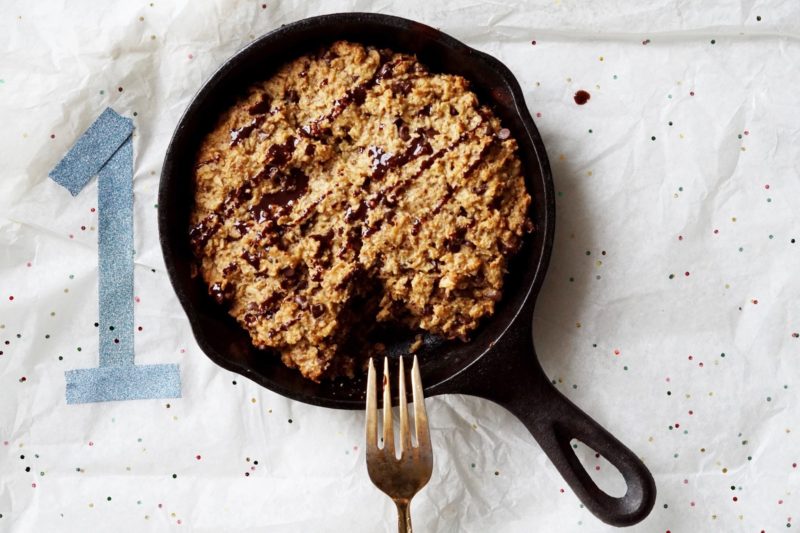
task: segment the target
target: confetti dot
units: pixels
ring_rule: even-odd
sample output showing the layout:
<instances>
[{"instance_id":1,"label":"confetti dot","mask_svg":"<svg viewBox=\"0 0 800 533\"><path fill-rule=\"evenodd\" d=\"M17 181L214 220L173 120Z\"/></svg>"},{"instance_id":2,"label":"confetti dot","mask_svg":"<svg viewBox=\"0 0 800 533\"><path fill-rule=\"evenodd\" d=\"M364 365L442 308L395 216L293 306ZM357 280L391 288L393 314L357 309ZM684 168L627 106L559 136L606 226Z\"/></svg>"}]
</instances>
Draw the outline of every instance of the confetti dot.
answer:
<instances>
[{"instance_id":1,"label":"confetti dot","mask_svg":"<svg viewBox=\"0 0 800 533\"><path fill-rule=\"evenodd\" d=\"M118 87L118 92L121 92L119 93L123 92L124 88L123 90L123 87L119 86L121 87Z\"/></svg>"},{"instance_id":2,"label":"confetti dot","mask_svg":"<svg viewBox=\"0 0 800 533\"><path fill-rule=\"evenodd\" d=\"M716 42L713 38L710 42L712 45L716 43Z\"/></svg>"}]
</instances>

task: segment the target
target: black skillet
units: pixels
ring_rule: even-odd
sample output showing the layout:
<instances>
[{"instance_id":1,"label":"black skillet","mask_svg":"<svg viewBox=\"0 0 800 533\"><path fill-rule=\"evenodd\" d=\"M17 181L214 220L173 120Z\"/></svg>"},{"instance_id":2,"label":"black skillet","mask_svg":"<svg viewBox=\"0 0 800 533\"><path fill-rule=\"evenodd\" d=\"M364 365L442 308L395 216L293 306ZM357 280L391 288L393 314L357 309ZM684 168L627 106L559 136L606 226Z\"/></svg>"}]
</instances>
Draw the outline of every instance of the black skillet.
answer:
<instances>
[{"instance_id":1,"label":"black skillet","mask_svg":"<svg viewBox=\"0 0 800 533\"><path fill-rule=\"evenodd\" d=\"M217 117L251 82L266 79L277 67L289 60L340 38L415 54L429 69L465 76L482 102L489 104L518 141L527 187L533 198L530 215L535 227L510 267L501 300L493 317L482 324L469 343L449 342L429 336L419 352L426 396L455 393L473 395L494 401L511 411L523 422L584 505L601 520L617 526L633 525L645 518L653 507L656 491L652 476L637 456L555 389L537 361L532 341L532 318L535 300L544 279L553 243L555 212L552 178L543 143L526 107L518 82L504 64L430 27L407 19L377 14L347 13L308 18L282 27L263 36L229 59L199 91L180 120L167 152L160 183L158 209L160 239L168 273L201 349L218 365L241 374L279 394L309 404L338 409L364 409L364 378L344 379L315 384L252 346L246 333L207 294L206 288L189 274L193 260L188 238L188 220L193 196L191 175L195 154L201 138L213 126ZM581 465L569 442L575 437L609 460L620 472L628 485L624 497L611 497L598 488ZM390 353L407 353L408 339L399 338L390 345Z\"/></svg>"}]
</instances>

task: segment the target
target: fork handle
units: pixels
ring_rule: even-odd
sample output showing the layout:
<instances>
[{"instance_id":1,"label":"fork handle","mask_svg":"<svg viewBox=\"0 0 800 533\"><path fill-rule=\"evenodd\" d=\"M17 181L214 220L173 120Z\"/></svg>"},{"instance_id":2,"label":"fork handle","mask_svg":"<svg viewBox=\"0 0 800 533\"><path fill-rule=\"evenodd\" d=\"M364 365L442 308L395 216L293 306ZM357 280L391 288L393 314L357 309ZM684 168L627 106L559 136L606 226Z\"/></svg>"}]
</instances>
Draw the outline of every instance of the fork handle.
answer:
<instances>
[{"instance_id":1,"label":"fork handle","mask_svg":"<svg viewBox=\"0 0 800 533\"><path fill-rule=\"evenodd\" d=\"M410 510L410 501L403 499L395 499L394 501L396 505L398 514L398 533L412 533L412 528Z\"/></svg>"}]
</instances>

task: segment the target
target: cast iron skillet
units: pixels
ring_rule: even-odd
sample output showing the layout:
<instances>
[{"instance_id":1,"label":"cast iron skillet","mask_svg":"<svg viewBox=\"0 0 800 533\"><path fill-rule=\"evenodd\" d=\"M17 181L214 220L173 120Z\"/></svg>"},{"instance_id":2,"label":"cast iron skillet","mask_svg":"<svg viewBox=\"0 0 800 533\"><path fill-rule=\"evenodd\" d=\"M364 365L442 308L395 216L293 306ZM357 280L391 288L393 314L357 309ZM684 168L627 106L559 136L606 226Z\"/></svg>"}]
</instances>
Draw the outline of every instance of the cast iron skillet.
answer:
<instances>
[{"instance_id":1,"label":"cast iron skillet","mask_svg":"<svg viewBox=\"0 0 800 533\"><path fill-rule=\"evenodd\" d=\"M275 358L253 348L246 333L207 294L204 285L190 275L192 259L188 236L188 223L193 194L191 172L201 137L250 82L266 79L277 67L289 60L340 38L416 54L432 70L459 74L470 80L481 101L490 105L518 141L527 187L533 198L530 214L535 227L512 264L495 314L479 328L469 343L448 342L429 336L419 352L426 396L453 393L481 396L506 407L522 421L586 507L604 522L619 526L635 524L646 517L654 504L656 490L652 476L637 456L556 390L539 365L532 343L532 317L535 300L544 279L552 247L555 215L552 177L543 143L526 107L520 88L512 73L496 59L473 49L434 29L410 20L377 14L343 13L306 19L282 27L256 40L225 63L199 91L179 122L167 152L160 183L158 209L160 239L168 273L200 347L216 364L245 376L275 392L298 401L331 408L363 409L365 384L362 378L313 384ZM588 476L569 444L574 437L604 456L619 469L627 484L626 494L619 498L604 494ZM390 353L407 353L408 339L398 339L390 345Z\"/></svg>"}]
</instances>

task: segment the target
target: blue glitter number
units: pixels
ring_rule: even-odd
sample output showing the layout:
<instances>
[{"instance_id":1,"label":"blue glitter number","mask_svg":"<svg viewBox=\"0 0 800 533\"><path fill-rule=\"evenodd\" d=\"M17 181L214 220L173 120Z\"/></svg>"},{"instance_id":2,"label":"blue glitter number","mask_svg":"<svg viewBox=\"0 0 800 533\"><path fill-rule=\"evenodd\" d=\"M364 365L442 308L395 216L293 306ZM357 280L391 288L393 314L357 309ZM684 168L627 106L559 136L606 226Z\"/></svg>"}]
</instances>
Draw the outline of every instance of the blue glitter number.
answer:
<instances>
[{"instance_id":1,"label":"blue glitter number","mask_svg":"<svg viewBox=\"0 0 800 533\"><path fill-rule=\"evenodd\" d=\"M51 178L76 196L94 175L98 175L98 207L99 229L98 233L99 273L99 367L66 371L66 402L72 404L107 401L180 397L180 377L178 365L172 364L148 365L134 365L133 240L133 150L131 136L134 128L132 121L107 108L80 138L50 173Z\"/></svg>"}]
</instances>

